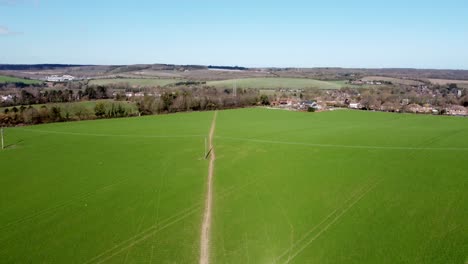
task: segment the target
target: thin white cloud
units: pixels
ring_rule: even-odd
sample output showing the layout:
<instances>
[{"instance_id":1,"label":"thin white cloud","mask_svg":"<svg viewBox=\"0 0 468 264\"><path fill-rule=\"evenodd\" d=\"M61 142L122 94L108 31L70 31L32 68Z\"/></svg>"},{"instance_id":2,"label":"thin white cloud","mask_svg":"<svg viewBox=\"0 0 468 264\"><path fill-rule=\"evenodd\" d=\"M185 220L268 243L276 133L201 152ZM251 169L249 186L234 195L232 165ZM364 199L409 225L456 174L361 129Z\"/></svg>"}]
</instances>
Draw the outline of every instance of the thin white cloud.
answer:
<instances>
[{"instance_id":1,"label":"thin white cloud","mask_svg":"<svg viewBox=\"0 0 468 264\"><path fill-rule=\"evenodd\" d=\"M20 32L16 32L12 31L7 27L3 26L0 26L0 36L12 35L16 35L21 34Z\"/></svg>"}]
</instances>

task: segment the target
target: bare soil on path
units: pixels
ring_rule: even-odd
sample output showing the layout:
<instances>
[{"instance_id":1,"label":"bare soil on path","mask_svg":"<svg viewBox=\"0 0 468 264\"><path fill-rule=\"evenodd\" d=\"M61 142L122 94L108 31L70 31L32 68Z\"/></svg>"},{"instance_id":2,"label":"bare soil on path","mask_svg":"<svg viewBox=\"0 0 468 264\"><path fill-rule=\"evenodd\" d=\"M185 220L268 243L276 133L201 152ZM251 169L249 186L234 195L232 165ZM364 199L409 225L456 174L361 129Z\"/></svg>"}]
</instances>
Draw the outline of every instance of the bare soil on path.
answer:
<instances>
[{"instance_id":1,"label":"bare soil on path","mask_svg":"<svg viewBox=\"0 0 468 264\"><path fill-rule=\"evenodd\" d=\"M209 264L210 248L210 231L211 227L212 205L212 191L214 168L215 154L215 150L213 145L213 141L216 123L217 112L215 112L213 118L210 130L209 137L209 145L210 155L208 175L207 184L207 191L205 203L205 208L203 216L202 228L201 233L200 250L200 257L199 264Z\"/></svg>"}]
</instances>

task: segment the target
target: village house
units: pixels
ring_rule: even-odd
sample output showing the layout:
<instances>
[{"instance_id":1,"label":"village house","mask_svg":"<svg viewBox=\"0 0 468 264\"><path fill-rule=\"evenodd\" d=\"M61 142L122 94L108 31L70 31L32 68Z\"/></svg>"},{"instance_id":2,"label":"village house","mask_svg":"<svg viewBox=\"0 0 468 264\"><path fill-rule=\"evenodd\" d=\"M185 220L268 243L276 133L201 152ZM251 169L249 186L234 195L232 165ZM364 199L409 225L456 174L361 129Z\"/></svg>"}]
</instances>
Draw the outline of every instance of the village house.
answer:
<instances>
[{"instance_id":1,"label":"village house","mask_svg":"<svg viewBox=\"0 0 468 264\"><path fill-rule=\"evenodd\" d=\"M299 103L299 109L304 110L306 110L310 108L314 108L315 110L319 110L323 108L315 102L313 101L306 100Z\"/></svg>"},{"instance_id":2,"label":"village house","mask_svg":"<svg viewBox=\"0 0 468 264\"><path fill-rule=\"evenodd\" d=\"M1 95L0 97L0 101L4 102L9 101L13 101L13 96L11 95Z\"/></svg>"},{"instance_id":3,"label":"village house","mask_svg":"<svg viewBox=\"0 0 468 264\"><path fill-rule=\"evenodd\" d=\"M363 106L359 103L350 103L349 106L350 109L361 109L362 107Z\"/></svg>"},{"instance_id":4,"label":"village house","mask_svg":"<svg viewBox=\"0 0 468 264\"><path fill-rule=\"evenodd\" d=\"M446 113L447 115L460 116L466 116L468 113L468 109L462 106L456 105L452 105L446 108Z\"/></svg>"},{"instance_id":5,"label":"village house","mask_svg":"<svg viewBox=\"0 0 468 264\"><path fill-rule=\"evenodd\" d=\"M401 104L402 105L409 105L410 104L410 100L408 99L402 99Z\"/></svg>"}]
</instances>

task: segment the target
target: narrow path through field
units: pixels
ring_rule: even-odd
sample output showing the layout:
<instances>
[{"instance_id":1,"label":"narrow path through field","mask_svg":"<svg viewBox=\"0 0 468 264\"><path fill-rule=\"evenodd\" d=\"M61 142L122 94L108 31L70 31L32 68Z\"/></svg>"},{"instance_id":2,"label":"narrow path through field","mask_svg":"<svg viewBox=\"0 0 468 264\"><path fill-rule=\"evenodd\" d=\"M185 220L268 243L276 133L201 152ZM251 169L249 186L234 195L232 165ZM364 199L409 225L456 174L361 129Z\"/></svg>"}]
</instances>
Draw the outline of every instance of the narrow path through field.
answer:
<instances>
[{"instance_id":1,"label":"narrow path through field","mask_svg":"<svg viewBox=\"0 0 468 264\"><path fill-rule=\"evenodd\" d=\"M214 167L214 162L216 157L214 148L213 143L213 139L215 130L216 122L217 112L215 112L213 118L210 130L209 137L209 145L210 155L208 175L207 184L207 191L205 203L205 208L203 216L202 228L201 233L200 250L200 257L199 264L208 264L209 260L210 234L211 225L212 205L212 190Z\"/></svg>"}]
</instances>

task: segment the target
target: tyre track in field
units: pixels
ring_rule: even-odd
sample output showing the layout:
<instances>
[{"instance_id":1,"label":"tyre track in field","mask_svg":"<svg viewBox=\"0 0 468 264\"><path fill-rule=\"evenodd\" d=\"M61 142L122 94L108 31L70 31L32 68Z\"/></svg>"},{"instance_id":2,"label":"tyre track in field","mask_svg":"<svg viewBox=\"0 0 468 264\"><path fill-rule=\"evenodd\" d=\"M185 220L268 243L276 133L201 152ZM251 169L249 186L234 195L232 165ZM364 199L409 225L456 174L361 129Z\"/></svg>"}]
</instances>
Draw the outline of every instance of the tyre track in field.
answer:
<instances>
[{"instance_id":1,"label":"tyre track in field","mask_svg":"<svg viewBox=\"0 0 468 264\"><path fill-rule=\"evenodd\" d=\"M109 259L126 250L131 248L137 244L145 240L175 223L180 221L191 215L201 209L201 204L196 204L184 209L173 215L161 221L157 224L151 226L147 228L141 232L127 239L122 241L114 246L108 249L88 260L83 263L102 263Z\"/></svg>"},{"instance_id":2,"label":"tyre track in field","mask_svg":"<svg viewBox=\"0 0 468 264\"><path fill-rule=\"evenodd\" d=\"M120 184L125 182L131 179L131 177L127 177L108 185L104 186L93 191L81 194L69 200L64 201L52 207L47 208L26 216L10 222L0 227L0 230L2 230L31 220L42 215L58 210L62 208L65 208L82 199L88 198L111 189L113 187Z\"/></svg>"},{"instance_id":3,"label":"tyre track in field","mask_svg":"<svg viewBox=\"0 0 468 264\"><path fill-rule=\"evenodd\" d=\"M200 248L200 257L199 264L209 264L210 248L210 236L211 226L212 210L213 182L214 166L214 162L216 158L215 154L215 150L213 144L213 140L216 124L217 110L214 114L210 130L209 137L209 144L210 156L208 173L207 184L207 191L205 203L205 209L203 215L203 220L201 229Z\"/></svg>"},{"instance_id":4,"label":"tyre track in field","mask_svg":"<svg viewBox=\"0 0 468 264\"><path fill-rule=\"evenodd\" d=\"M352 200L359 195L359 194L367 185L368 184L364 184L364 186L359 187L357 190L353 191L349 197L340 205L331 212L317 224L313 226L310 230L303 234L299 240L294 243L288 248L280 255L276 258L274 263L276 263L292 250L299 245L305 241L310 234L311 234L336 214L339 210L343 208L343 206Z\"/></svg>"},{"instance_id":5,"label":"tyre track in field","mask_svg":"<svg viewBox=\"0 0 468 264\"><path fill-rule=\"evenodd\" d=\"M328 215L325 219L304 235L302 239L297 242L294 246L288 249L279 257L275 263L289 253L287 260L282 263L289 263L317 239L331 227L339 220L352 208L360 201L370 192L382 183L383 179L379 179L373 183L371 183L361 188L356 192L349 198L338 208ZM328 223L323 227L312 237L308 240L304 241L307 237L325 223ZM335 216L331 221L327 222L334 214ZM349 203L347 207L345 203ZM292 254L289 252L294 252Z\"/></svg>"},{"instance_id":6,"label":"tyre track in field","mask_svg":"<svg viewBox=\"0 0 468 264\"><path fill-rule=\"evenodd\" d=\"M154 225L147 228L141 232L125 240L120 242L111 248L106 250L86 261L85 264L92 263L102 263L108 260L122 252L149 238L153 235L175 223L180 221L196 212L202 209L202 202L193 205L180 211L174 215L167 218ZM254 179L256 180L249 181L242 185L238 186L230 187L225 190L218 195L218 199L222 200L232 195L244 190L248 186L253 185L259 182L259 179ZM175 218L177 220L171 221L166 227L166 222ZM158 228L158 225L164 225L164 228Z\"/></svg>"},{"instance_id":7,"label":"tyre track in field","mask_svg":"<svg viewBox=\"0 0 468 264\"><path fill-rule=\"evenodd\" d=\"M159 232L167 228L176 223L181 221L190 216L202 209L202 202L193 205L180 211L174 215L159 222L159 223L149 227L137 234L120 242L114 246L104 251L88 260L84 262L85 264L94 263L103 263L111 259L117 255L152 237ZM248 186L258 183L261 179L257 179L246 182L242 185L230 187L226 189L219 193L217 197L221 200L226 198L243 190Z\"/></svg>"},{"instance_id":8,"label":"tyre track in field","mask_svg":"<svg viewBox=\"0 0 468 264\"><path fill-rule=\"evenodd\" d=\"M141 232L123 241L93 257L85 262L83 263L102 263L110 259L120 253L151 237L153 235L175 223L180 221L196 212L202 209L202 202L193 205L180 211L174 215L162 220L157 224L151 226L147 228ZM223 199L235 193L237 193L245 188L258 182L258 180L253 180L243 185L229 188L219 195L219 199ZM157 227L162 224L162 227ZM173 219L173 221L169 221Z\"/></svg>"}]
</instances>

